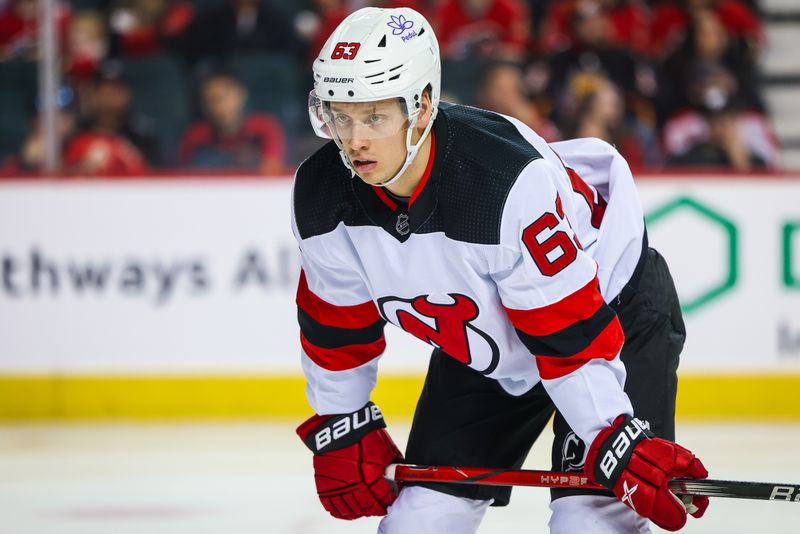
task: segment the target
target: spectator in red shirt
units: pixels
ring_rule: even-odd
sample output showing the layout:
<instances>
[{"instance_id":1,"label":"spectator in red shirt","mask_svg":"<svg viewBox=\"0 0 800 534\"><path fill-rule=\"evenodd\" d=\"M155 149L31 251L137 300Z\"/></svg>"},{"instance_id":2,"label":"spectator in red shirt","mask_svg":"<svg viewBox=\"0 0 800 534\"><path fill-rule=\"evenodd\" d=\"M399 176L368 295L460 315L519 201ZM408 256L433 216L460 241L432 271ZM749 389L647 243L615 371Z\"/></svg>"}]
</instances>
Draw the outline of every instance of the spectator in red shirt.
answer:
<instances>
[{"instance_id":1,"label":"spectator in red shirt","mask_svg":"<svg viewBox=\"0 0 800 534\"><path fill-rule=\"evenodd\" d=\"M126 139L115 134L93 131L84 131L74 136L66 147L63 157L64 168L67 173L86 176L107 176L140 175L148 172L148 167L140 152Z\"/></svg>"},{"instance_id":2,"label":"spectator in red shirt","mask_svg":"<svg viewBox=\"0 0 800 534\"><path fill-rule=\"evenodd\" d=\"M138 150L128 140L112 133L92 131L78 132L74 96L71 89L65 87L60 90L58 102L60 106L57 117L57 133L62 151L62 173L68 176L108 176L142 174L147 171L147 165ZM41 172L44 161L44 143L42 130L38 117L36 117L19 154L7 159L2 168L2 175L13 175L37 174Z\"/></svg>"},{"instance_id":3,"label":"spectator in red shirt","mask_svg":"<svg viewBox=\"0 0 800 534\"><path fill-rule=\"evenodd\" d=\"M152 120L135 113L131 109L132 92L125 78L122 63L118 61L112 60L103 63L97 70L86 93L84 111L80 127L83 133L93 132L104 137L108 135L122 138L134 147L149 166L162 166L164 161L157 135L157 126Z\"/></svg>"},{"instance_id":4,"label":"spectator in red shirt","mask_svg":"<svg viewBox=\"0 0 800 534\"><path fill-rule=\"evenodd\" d=\"M201 100L205 118L192 124L184 134L180 149L179 164L186 166L212 168L257 170L268 176L285 173L285 134L279 122L267 113L245 113L247 90L235 76L226 72L217 72L206 78L201 85Z\"/></svg>"},{"instance_id":5,"label":"spectator in red shirt","mask_svg":"<svg viewBox=\"0 0 800 534\"><path fill-rule=\"evenodd\" d=\"M439 23L436 32L443 57L458 58L474 55L488 56L501 59L519 60L526 54L531 38L531 22L527 4L521 0L443 0L433 19Z\"/></svg>"}]
</instances>

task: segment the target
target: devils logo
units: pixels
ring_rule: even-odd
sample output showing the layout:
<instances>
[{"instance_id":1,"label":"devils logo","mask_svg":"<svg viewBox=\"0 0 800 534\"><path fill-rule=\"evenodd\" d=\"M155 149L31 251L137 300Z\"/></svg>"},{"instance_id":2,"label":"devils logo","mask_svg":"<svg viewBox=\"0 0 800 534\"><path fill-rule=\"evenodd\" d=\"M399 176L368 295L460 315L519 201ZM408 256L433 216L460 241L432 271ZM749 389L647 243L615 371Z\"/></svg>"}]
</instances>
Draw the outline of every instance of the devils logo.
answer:
<instances>
[{"instance_id":1,"label":"devils logo","mask_svg":"<svg viewBox=\"0 0 800 534\"><path fill-rule=\"evenodd\" d=\"M378 306L383 317L421 340L438 348L448 355L487 375L494 371L499 361L499 351L497 345L490 336L472 324L479 314L478 306L469 296L453 293L446 296L453 302L443 304L430 301L431 296L424 295L409 299L394 297L383 297L378 300Z\"/></svg>"},{"instance_id":2,"label":"devils logo","mask_svg":"<svg viewBox=\"0 0 800 534\"><path fill-rule=\"evenodd\" d=\"M585 459L585 443L576 435L574 431L570 431L565 438L562 449L562 471L583 471Z\"/></svg>"}]
</instances>

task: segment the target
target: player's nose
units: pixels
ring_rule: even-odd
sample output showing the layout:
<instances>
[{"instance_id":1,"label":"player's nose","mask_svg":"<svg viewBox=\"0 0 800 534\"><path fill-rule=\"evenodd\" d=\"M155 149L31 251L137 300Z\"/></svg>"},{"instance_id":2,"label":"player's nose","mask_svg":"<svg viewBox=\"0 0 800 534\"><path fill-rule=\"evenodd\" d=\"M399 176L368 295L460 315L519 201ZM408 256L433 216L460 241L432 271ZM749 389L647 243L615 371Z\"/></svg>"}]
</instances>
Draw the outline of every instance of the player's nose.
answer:
<instances>
[{"instance_id":1,"label":"player's nose","mask_svg":"<svg viewBox=\"0 0 800 534\"><path fill-rule=\"evenodd\" d=\"M356 151L368 148L369 144L368 136L363 135L362 129L358 127L354 127L352 130L352 135L348 141L348 144L352 150Z\"/></svg>"}]
</instances>

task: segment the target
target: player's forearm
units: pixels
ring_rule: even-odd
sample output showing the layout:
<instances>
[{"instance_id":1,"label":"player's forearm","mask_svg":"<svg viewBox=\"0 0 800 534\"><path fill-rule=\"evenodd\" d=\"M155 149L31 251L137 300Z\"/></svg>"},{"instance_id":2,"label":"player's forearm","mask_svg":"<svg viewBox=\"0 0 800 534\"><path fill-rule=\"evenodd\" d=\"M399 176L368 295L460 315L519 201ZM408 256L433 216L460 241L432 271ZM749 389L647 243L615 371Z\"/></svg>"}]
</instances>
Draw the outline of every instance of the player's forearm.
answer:
<instances>
[{"instance_id":1,"label":"player's forearm","mask_svg":"<svg viewBox=\"0 0 800 534\"><path fill-rule=\"evenodd\" d=\"M369 401L371 392L374 388L377 381L378 357L360 366L343 370L330 370L320 366L303 353L301 357L302 367L307 381L306 390L307 399L314 412L320 415L350 413L365 405Z\"/></svg>"},{"instance_id":2,"label":"player's forearm","mask_svg":"<svg viewBox=\"0 0 800 534\"><path fill-rule=\"evenodd\" d=\"M600 430L610 425L616 417L622 414L632 415L633 411L630 400L623 389L625 378L625 369L618 357L610 361L602 359L591 360L580 368L565 376L549 380L543 380L544 387L569 425L585 443L592 443Z\"/></svg>"}]
</instances>

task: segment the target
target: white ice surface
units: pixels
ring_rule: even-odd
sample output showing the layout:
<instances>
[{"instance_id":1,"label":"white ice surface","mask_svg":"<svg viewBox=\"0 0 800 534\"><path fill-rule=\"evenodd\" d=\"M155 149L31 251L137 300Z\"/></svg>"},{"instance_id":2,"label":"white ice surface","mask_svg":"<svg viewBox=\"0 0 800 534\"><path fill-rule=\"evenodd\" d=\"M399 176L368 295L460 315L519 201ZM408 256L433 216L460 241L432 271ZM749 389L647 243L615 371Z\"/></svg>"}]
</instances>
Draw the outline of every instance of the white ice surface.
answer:
<instances>
[{"instance_id":1,"label":"white ice surface","mask_svg":"<svg viewBox=\"0 0 800 534\"><path fill-rule=\"evenodd\" d=\"M204 534L209 533L263 534L374 534L378 522L374 518L348 522L330 519L316 501L310 467L310 454L294 435L294 424L248 423L136 425L132 424L0 426L0 534ZM705 462L714 478L800 483L800 425L683 425L679 426L679 442L694 450ZM683 532L713 534L759 533L800 533L800 503L769 502L715 499L703 520L691 520ZM547 533L548 493L543 489L517 488L509 507L490 510L479 534ZM549 429L532 452L526 467L546 469L549 465ZM390 429L402 448L409 427L405 424L393 424Z\"/></svg>"}]
</instances>

